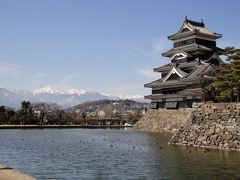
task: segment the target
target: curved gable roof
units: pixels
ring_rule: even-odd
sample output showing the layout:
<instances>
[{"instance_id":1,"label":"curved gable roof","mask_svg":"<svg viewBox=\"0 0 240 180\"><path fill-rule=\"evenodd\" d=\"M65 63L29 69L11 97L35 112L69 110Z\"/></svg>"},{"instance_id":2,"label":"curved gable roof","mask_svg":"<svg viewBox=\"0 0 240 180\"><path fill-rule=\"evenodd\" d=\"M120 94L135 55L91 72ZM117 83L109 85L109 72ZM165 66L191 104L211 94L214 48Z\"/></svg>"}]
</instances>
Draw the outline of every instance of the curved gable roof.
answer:
<instances>
[{"instance_id":1,"label":"curved gable roof","mask_svg":"<svg viewBox=\"0 0 240 180\"><path fill-rule=\"evenodd\" d=\"M174 66L176 65L173 65L171 70L162 80L163 82L167 81L169 77L173 74L177 74L180 78L187 76L187 73L176 67Z\"/></svg>"},{"instance_id":2,"label":"curved gable roof","mask_svg":"<svg viewBox=\"0 0 240 180\"><path fill-rule=\"evenodd\" d=\"M223 35L213 32L206 28L204 23L202 22L204 21L199 22L187 19L187 17L186 17L180 28L177 33L174 34L170 36L168 36L168 39L174 40L177 39L178 36L184 35L199 34L203 34L207 35L211 37L218 38L219 38ZM184 29L188 29L190 31L185 31Z\"/></svg>"}]
</instances>

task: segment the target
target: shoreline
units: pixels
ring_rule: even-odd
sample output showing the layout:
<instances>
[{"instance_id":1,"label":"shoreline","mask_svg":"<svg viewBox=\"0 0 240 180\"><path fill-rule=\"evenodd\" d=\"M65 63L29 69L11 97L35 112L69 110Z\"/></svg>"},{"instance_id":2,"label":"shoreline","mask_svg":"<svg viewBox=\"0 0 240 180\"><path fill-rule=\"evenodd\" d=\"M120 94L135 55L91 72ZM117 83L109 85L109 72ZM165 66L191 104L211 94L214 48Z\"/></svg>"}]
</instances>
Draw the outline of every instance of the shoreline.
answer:
<instances>
[{"instance_id":1,"label":"shoreline","mask_svg":"<svg viewBox=\"0 0 240 180\"><path fill-rule=\"evenodd\" d=\"M200 145L202 146L194 145L189 145L181 143L174 143L168 142L168 145L175 146L183 146L188 147L199 148L203 149L207 150L205 149L210 150L208 149L218 150L223 151L221 150L228 151L240 152L240 149L232 148L224 148L212 146L208 146Z\"/></svg>"},{"instance_id":2,"label":"shoreline","mask_svg":"<svg viewBox=\"0 0 240 180\"><path fill-rule=\"evenodd\" d=\"M0 129L72 129L76 128L83 129L99 129L97 128L103 129L114 128L118 129L119 128L132 128L132 126L116 125L44 125L40 126L36 125L0 125Z\"/></svg>"},{"instance_id":3,"label":"shoreline","mask_svg":"<svg viewBox=\"0 0 240 180\"><path fill-rule=\"evenodd\" d=\"M37 179L33 177L22 172L16 170L10 167L6 166L0 164L0 179L3 180L24 180L22 179L27 180L35 180Z\"/></svg>"}]
</instances>

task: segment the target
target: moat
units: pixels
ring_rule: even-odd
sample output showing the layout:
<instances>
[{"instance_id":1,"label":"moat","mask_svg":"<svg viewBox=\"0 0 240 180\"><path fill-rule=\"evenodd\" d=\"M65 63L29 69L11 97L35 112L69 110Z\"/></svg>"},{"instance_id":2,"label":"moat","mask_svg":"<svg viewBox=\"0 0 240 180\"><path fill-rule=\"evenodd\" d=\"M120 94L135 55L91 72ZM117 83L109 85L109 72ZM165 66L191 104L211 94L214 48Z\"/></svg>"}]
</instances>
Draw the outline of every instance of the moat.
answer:
<instances>
[{"instance_id":1,"label":"moat","mask_svg":"<svg viewBox=\"0 0 240 180\"><path fill-rule=\"evenodd\" d=\"M239 167L240 156L239 152L219 150L211 150L207 152L200 148L189 148L181 146L174 146L166 145L171 135L167 134L153 133L136 132L129 130L111 130L89 129L64 129L22 130L10 130L6 129L0 131L1 144L0 149L0 163L5 164L16 169L29 174L39 179L105 179L240 179L240 165Z\"/></svg>"}]
</instances>

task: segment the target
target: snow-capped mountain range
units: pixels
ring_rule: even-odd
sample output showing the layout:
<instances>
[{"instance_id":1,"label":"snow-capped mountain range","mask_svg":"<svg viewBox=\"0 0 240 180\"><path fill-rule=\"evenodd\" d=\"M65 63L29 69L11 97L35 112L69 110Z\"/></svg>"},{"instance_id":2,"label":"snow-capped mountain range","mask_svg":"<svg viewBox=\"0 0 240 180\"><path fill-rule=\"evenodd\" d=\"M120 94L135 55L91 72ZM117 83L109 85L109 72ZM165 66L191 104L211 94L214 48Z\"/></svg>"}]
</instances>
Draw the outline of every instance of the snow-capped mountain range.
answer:
<instances>
[{"instance_id":1,"label":"snow-capped mountain range","mask_svg":"<svg viewBox=\"0 0 240 180\"><path fill-rule=\"evenodd\" d=\"M3 105L15 108L19 108L20 106L21 101L26 100L31 102L34 103L42 102L51 104L55 103L65 108L77 105L87 101L92 101L106 99L112 100L125 99L129 99L138 101L142 102L146 102L143 97L143 96L138 95L128 96L112 96L110 95L97 92L91 92L81 89L73 89L69 88L61 89L49 86L31 91L21 89L15 90L12 91L5 88L0 88L0 105Z\"/></svg>"},{"instance_id":2,"label":"snow-capped mountain range","mask_svg":"<svg viewBox=\"0 0 240 180\"><path fill-rule=\"evenodd\" d=\"M40 94L44 93L53 94L67 94L72 95L76 94L80 96L81 95L87 93L87 91L86 90L78 89L69 89L71 88L59 89L53 88L52 86L48 86L43 88L37 89L32 91L33 94Z\"/></svg>"}]
</instances>

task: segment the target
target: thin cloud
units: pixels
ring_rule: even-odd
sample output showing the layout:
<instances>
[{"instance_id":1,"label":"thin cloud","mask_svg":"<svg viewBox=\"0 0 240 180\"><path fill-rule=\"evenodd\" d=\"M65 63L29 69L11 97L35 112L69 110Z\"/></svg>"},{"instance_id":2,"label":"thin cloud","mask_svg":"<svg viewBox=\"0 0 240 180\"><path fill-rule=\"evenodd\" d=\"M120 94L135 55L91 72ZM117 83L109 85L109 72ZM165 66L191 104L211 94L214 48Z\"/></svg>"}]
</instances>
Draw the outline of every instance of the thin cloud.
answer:
<instances>
[{"instance_id":1,"label":"thin cloud","mask_svg":"<svg viewBox=\"0 0 240 180\"><path fill-rule=\"evenodd\" d=\"M16 64L2 63L0 65L0 76L14 77L16 77L14 78L19 77L20 71L21 73L21 68L20 66Z\"/></svg>"},{"instance_id":2,"label":"thin cloud","mask_svg":"<svg viewBox=\"0 0 240 180\"><path fill-rule=\"evenodd\" d=\"M100 92L104 92L106 94L113 96L133 96L143 96L147 94L148 94L148 90L144 88L144 82L126 82L108 81L105 85L104 89L99 90Z\"/></svg>"},{"instance_id":3,"label":"thin cloud","mask_svg":"<svg viewBox=\"0 0 240 180\"><path fill-rule=\"evenodd\" d=\"M35 81L39 81L44 79L49 75L46 73L39 73L37 74L32 77L32 81L37 82Z\"/></svg>"},{"instance_id":4,"label":"thin cloud","mask_svg":"<svg viewBox=\"0 0 240 180\"><path fill-rule=\"evenodd\" d=\"M162 39L157 39L153 41L153 49L154 53L159 54L160 54L167 50L168 48L168 47L167 43L165 39L161 38Z\"/></svg>"},{"instance_id":5,"label":"thin cloud","mask_svg":"<svg viewBox=\"0 0 240 180\"><path fill-rule=\"evenodd\" d=\"M142 57L148 57L152 56L151 53L150 53L144 49L134 46L130 46L125 50L124 49L123 54L126 56Z\"/></svg>"},{"instance_id":6,"label":"thin cloud","mask_svg":"<svg viewBox=\"0 0 240 180\"><path fill-rule=\"evenodd\" d=\"M65 76L61 81L61 83L66 83L75 79L79 78L79 74L69 74Z\"/></svg>"},{"instance_id":7,"label":"thin cloud","mask_svg":"<svg viewBox=\"0 0 240 180\"><path fill-rule=\"evenodd\" d=\"M140 47L136 46L127 46L127 47L123 52L122 50L123 55L127 56L136 57L143 57L148 59L155 59L162 56L161 55L161 54L166 51L170 48L170 44L166 38L154 38L156 39L151 39L150 42L146 42L144 45L145 48Z\"/></svg>"},{"instance_id":8,"label":"thin cloud","mask_svg":"<svg viewBox=\"0 0 240 180\"><path fill-rule=\"evenodd\" d=\"M138 47L134 46L130 47L129 50L132 50L130 51L137 53L135 54L143 55L147 55L146 51Z\"/></svg>"},{"instance_id":9,"label":"thin cloud","mask_svg":"<svg viewBox=\"0 0 240 180\"><path fill-rule=\"evenodd\" d=\"M156 79L156 78L160 78L160 74L153 71L153 69L137 69L136 72L141 75L147 78Z\"/></svg>"}]
</instances>

